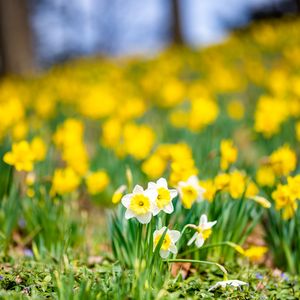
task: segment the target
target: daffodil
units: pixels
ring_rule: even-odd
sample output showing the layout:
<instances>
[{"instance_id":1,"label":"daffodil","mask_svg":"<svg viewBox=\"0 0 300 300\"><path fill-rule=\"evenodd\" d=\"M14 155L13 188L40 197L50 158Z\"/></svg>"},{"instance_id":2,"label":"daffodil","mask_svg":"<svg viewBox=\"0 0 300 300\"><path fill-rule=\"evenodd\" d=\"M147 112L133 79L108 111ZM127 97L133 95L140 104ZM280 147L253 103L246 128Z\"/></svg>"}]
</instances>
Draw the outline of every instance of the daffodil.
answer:
<instances>
[{"instance_id":1,"label":"daffodil","mask_svg":"<svg viewBox=\"0 0 300 300\"><path fill-rule=\"evenodd\" d=\"M76 190L80 183L80 178L76 172L72 169L68 167L64 169L56 169L53 176L52 183L51 194L54 194L53 195L57 193L62 195L63 194L71 193L72 192Z\"/></svg>"},{"instance_id":2,"label":"daffodil","mask_svg":"<svg viewBox=\"0 0 300 300\"><path fill-rule=\"evenodd\" d=\"M168 227L162 227L161 229L157 230L154 231L153 236L153 248L154 246L153 252L160 241L165 231L166 231L161 247L159 251L160 255L164 259L168 257L170 253L177 254L177 248L175 244L179 239L180 237L180 232L176 230L170 230L166 228Z\"/></svg>"},{"instance_id":3,"label":"daffodil","mask_svg":"<svg viewBox=\"0 0 300 300\"><path fill-rule=\"evenodd\" d=\"M190 246L194 241L198 248L202 247L205 241L205 240L209 238L212 232L212 230L211 228L218 222L216 221L208 222L207 216L204 214L202 214L199 221L199 225L197 226L193 224L188 224L187 226L192 228L196 230L196 232L188 242L188 246Z\"/></svg>"},{"instance_id":4,"label":"daffodil","mask_svg":"<svg viewBox=\"0 0 300 300\"><path fill-rule=\"evenodd\" d=\"M150 222L153 212L154 208L154 204L158 196L158 192L154 189L148 189L144 190L141 186L137 185L134 188L132 193L126 195L121 199L121 203L126 207L125 217L126 219L135 218L142 224L146 224Z\"/></svg>"},{"instance_id":5,"label":"daffodil","mask_svg":"<svg viewBox=\"0 0 300 300\"><path fill-rule=\"evenodd\" d=\"M173 189L168 189L168 184L165 178L160 178L156 183L152 182L148 182L148 189L152 189L156 190L158 194L155 203L153 211L153 216L157 215L160 211L164 211L165 213L170 214L174 211L174 206L173 208L172 200L176 197L178 193L177 190Z\"/></svg>"},{"instance_id":6,"label":"daffodil","mask_svg":"<svg viewBox=\"0 0 300 300\"><path fill-rule=\"evenodd\" d=\"M182 203L185 208L190 209L194 203L194 202L203 200L203 194L205 193L205 189L204 188L200 186L197 176L190 176L187 181L180 181L178 185L178 189L181 199Z\"/></svg>"},{"instance_id":7,"label":"daffodil","mask_svg":"<svg viewBox=\"0 0 300 300\"><path fill-rule=\"evenodd\" d=\"M3 158L4 162L10 165L14 165L17 171L33 171L34 154L28 142L24 140L19 142L12 145L12 149L11 151L6 153Z\"/></svg>"},{"instance_id":8,"label":"daffodil","mask_svg":"<svg viewBox=\"0 0 300 300\"><path fill-rule=\"evenodd\" d=\"M124 192L125 192L126 188L127 188L126 185L122 185L116 189L112 197L112 203L115 204L119 203L120 202Z\"/></svg>"},{"instance_id":9,"label":"daffodil","mask_svg":"<svg viewBox=\"0 0 300 300\"><path fill-rule=\"evenodd\" d=\"M94 195L103 191L107 187L110 182L110 179L107 173L103 170L99 170L99 171L92 173L89 174L86 179L86 182L89 194Z\"/></svg>"},{"instance_id":10,"label":"daffodil","mask_svg":"<svg viewBox=\"0 0 300 300\"><path fill-rule=\"evenodd\" d=\"M226 281L221 281L216 283L216 284L211 287L210 287L208 291L212 291L218 289L219 287L224 288L228 287L226 286L235 287L239 287L244 285L248 285L248 283L238 280L224 280Z\"/></svg>"}]
</instances>

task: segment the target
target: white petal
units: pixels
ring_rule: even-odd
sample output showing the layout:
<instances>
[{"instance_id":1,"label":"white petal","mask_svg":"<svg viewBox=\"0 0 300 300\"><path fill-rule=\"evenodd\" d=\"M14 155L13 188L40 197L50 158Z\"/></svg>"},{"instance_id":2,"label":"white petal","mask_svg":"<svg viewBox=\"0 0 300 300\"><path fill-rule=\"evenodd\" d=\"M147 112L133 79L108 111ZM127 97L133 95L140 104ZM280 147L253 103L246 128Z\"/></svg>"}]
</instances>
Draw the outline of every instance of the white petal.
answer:
<instances>
[{"instance_id":1,"label":"white petal","mask_svg":"<svg viewBox=\"0 0 300 300\"><path fill-rule=\"evenodd\" d=\"M196 240L198 233L195 233L192 237L188 242L187 245L189 246Z\"/></svg>"},{"instance_id":2,"label":"white petal","mask_svg":"<svg viewBox=\"0 0 300 300\"><path fill-rule=\"evenodd\" d=\"M189 177L187 181L188 183L196 187L197 187L199 186L199 182L198 177L194 175L194 176Z\"/></svg>"},{"instance_id":3,"label":"white petal","mask_svg":"<svg viewBox=\"0 0 300 300\"><path fill-rule=\"evenodd\" d=\"M206 214L202 214L200 218L199 225L200 226L202 226L206 224L208 220Z\"/></svg>"},{"instance_id":4,"label":"white petal","mask_svg":"<svg viewBox=\"0 0 300 300\"><path fill-rule=\"evenodd\" d=\"M205 229L209 229L213 227L217 222L218 221L211 221L213 222L208 222Z\"/></svg>"},{"instance_id":5,"label":"white petal","mask_svg":"<svg viewBox=\"0 0 300 300\"><path fill-rule=\"evenodd\" d=\"M132 194L126 194L128 195L124 195L121 200L121 202L127 209L130 204L132 196Z\"/></svg>"},{"instance_id":6,"label":"white petal","mask_svg":"<svg viewBox=\"0 0 300 300\"><path fill-rule=\"evenodd\" d=\"M167 189L168 187L168 186L167 182L165 178L161 178L157 180L157 186L159 187L163 187Z\"/></svg>"},{"instance_id":7,"label":"white petal","mask_svg":"<svg viewBox=\"0 0 300 300\"><path fill-rule=\"evenodd\" d=\"M178 251L176 246L173 244L171 244L169 248L169 251L174 254L177 254Z\"/></svg>"},{"instance_id":8,"label":"white petal","mask_svg":"<svg viewBox=\"0 0 300 300\"><path fill-rule=\"evenodd\" d=\"M202 235L198 235L195 243L198 248L202 247L204 243L204 240Z\"/></svg>"},{"instance_id":9,"label":"white petal","mask_svg":"<svg viewBox=\"0 0 300 300\"><path fill-rule=\"evenodd\" d=\"M143 193L144 190L143 187L139 186L141 185L136 185L133 190L133 192L134 194Z\"/></svg>"},{"instance_id":10,"label":"white petal","mask_svg":"<svg viewBox=\"0 0 300 300\"><path fill-rule=\"evenodd\" d=\"M175 243L179 240L181 234L180 231L175 230L171 230L170 229L169 234L174 244Z\"/></svg>"},{"instance_id":11,"label":"white petal","mask_svg":"<svg viewBox=\"0 0 300 300\"><path fill-rule=\"evenodd\" d=\"M171 214L174 210L173 204L170 202L169 204L164 207L163 211L168 214Z\"/></svg>"},{"instance_id":12,"label":"white petal","mask_svg":"<svg viewBox=\"0 0 300 300\"><path fill-rule=\"evenodd\" d=\"M167 234L169 230L168 230L166 226L163 226L161 229L157 230L158 234L163 234L166 229L167 229L166 235Z\"/></svg>"},{"instance_id":13,"label":"white petal","mask_svg":"<svg viewBox=\"0 0 300 300\"><path fill-rule=\"evenodd\" d=\"M157 198L158 194L157 190L155 189L151 189L153 188L145 190L143 194L150 199L151 202L155 202Z\"/></svg>"},{"instance_id":14,"label":"white petal","mask_svg":"<svg viewBox=\"0 0 300 300\"><path fill-rule=\"evenodd\" d=\"M140 215L136 215L137 220L141 223L144 224L148 224L151 220L152 214L150 213L145 213L147 214Z\"/></svg>"},{"instance_id":15,"label":"white petal","mask_svg":"<svg viewBox=\"0 0 300 300\"><path fill-rule=\"evenodd\" d=\"M148 185L148 189L156 189L157 187L156 183L152 182L149 182Z\"/></svg>"},{"instance_id":16,"label":"white petal","mask_svg":"<svg viewBox=\"0 0 300 300\"><path fill-rule=\"evenodd\" d=\"M153 216L156 216L161 210L155 205L154 204L152 210Z\"/></svg>"},{"instance_id":17,"label":"white petal","mask_svg":"<svg viewBox=\"0 0 300 300\"><path fill-rule=\"evenodd\" d=\"M174 199L178 194L177 190L175 189L170 189L169 192L170 190L171 199Z\"/></svg>"},{"instance_id":18,"label":"white petal","mask_svg":"<svg viewBox=\"0 0 300 300\"><path fill-rule=\"evenodd\" d=\"M125 218L127 219L131 219L129 218L135 217L135 215L132 210L128 209L127 209L125 213Z\"/></svg>"},{"instance_id":19,"label":"white petal","mask_svg":"<svg viewBox=\"0 0 300 300\"><path fill-rule=\"evenodd\" d=\"M160 249L160 253L159 251L161 257L165 259L168 257L170 252L167 250Z\"/></svg>"}]
</instances>

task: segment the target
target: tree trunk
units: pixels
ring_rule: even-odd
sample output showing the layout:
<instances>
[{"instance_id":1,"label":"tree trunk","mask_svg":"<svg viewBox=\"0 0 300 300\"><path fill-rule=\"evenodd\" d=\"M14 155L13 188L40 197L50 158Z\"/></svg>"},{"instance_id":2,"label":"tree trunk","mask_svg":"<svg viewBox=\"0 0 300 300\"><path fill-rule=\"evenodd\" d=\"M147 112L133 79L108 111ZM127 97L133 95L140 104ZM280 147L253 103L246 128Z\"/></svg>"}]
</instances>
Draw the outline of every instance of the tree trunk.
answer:
<instances>
[{"instance_id":1,"label":"tree trunk","mask_svg":"<svg viewBox=\"0 0 300 300\"><path fill-rule=\"evenodd\" d=\"M172 43L175 44L180 45L184 44L184 40L182 32L181 23L180 7L179 0L171 0L171 10L172 26L171 31L172 29L171 35L172 33Z\"/></svg>"},{"instance_id":2,"label":"tree trunk","mask_svg":"<svg viewBox=\"0 0 300 300\"><path fill-rule=\"evenodd\" d=\"M32 43L32 34L29 22L29 17L27 4L27 0L0 0L0 42L1 68L3 74L15 74L22 75L33 72L36 68L34 57Z\"/></svg>"}]
</instances>

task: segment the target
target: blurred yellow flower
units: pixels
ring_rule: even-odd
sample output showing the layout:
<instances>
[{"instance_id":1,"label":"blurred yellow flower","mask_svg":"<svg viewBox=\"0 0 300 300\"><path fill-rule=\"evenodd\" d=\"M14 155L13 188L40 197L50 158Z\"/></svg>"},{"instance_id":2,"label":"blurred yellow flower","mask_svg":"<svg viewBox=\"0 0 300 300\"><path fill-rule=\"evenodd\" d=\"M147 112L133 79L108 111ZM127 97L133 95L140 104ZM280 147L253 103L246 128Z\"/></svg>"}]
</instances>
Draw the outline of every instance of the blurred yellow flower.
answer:
<instances>
[{"instance_id":1,"label":"blurred yellow flower","mask_svg":"<svg viewBox=\"0 0 300 300\"><path fill-rule=\"evenodd\" d=\"M110 182L110 179L107 173L106 172L101 170L93 173L90 173L86 178L86 183L88 190L89 194L94 195L101 192L107 187Z\"/></svg>"},{"instance_id":2,"label":"blurred yellow flower","mask_svg":"<svg viewBox=\"0 0 300 300\"><path fill-rule=\"evenodd\" d=\"M295 152L288 145L284 145L275 151L270 155L270 163L273 170L276 175L281 176L286 176L290 174L290 172L294 171L296 167L297 160Z\"/></svg>"},{"instance_id":3,"label":"blurred yellow flower","mask_svg":"<svg viewBox=\"0 0 300 300\"><path fill-rule=\"evenodd\" d=\"M230 181L230 176L226 173L219 173L214 179L215 186L217 191L227 189L229 187Z\"/></svg>"},{"instance_id":4,"label":"blurred yellow flower","mask_svg":"<svg viewBox=\"0 0 300 300\"><path fill-rule=\"evenodd\" d=\"M230 140L222 140L221 143L220 147L221 159L220 166L221 164L221 169L224 171L228 169L230 165L234 163L237 159L238 152L237 148L233 146L233 142Z\"/></svg>"},{"instance_id":5,"label":"blurred yellow flower","mask_svg":"<svg viewBox=\"0 0 300 300\"><path fill-rule=\"evenodd\" d=\"M35 137L31 142L30 146L34 155L34 157L36 161L40 161L44 160L45 156L46 156L47 148L45 142L39 137Z\"/></svg>"},{"instance_id":6,"label":"blurred yellow flower","mask_svg":"<svg viewBox=\"0 0 300 300\"><path fill-rule=\"evenodd\" d=\"M166 168L167 164L166 160L162 159L161 156L160 156L156 154L152 154L148 159L144 161L141 167L143 172L151 179L156 179L162 176L162 175Z\"/></svg>"},{"instance_id":7,"label":"blurred yellow flower","mask_svg":"<svg viewBox=\"0 0 300 300\"><path fill-rule=\"evenodd\" d=\"M258 101L254 118L255 118L255 123L254 127L256 131L263 134L267 138L268 138L279 132L280 127L283 122L287 119L289 110L287 105L285 101L269 97L270 96L262 96Z\"/></svg>"},{"instance_id":8,"label":"blurred yellow flower","mask_svg":"<svg viewBox=\"0 0 300 300\"><path fill-rule=\"evenodd\" d=\"M127 187L125 185L121 185L114 193L112 197L112 203L115 204L119 203L121 201L123 194L125 191Z\"/></svg>"},{"instance_id":9,"label":"blurred yellow flower","mask_svg":"<svg viewBox=\"0 0 300 300\"><path fill-rule=\"evenodd\" d=\"M244 116L245 110L244 106L241 101L237 100L232 100L228 103L227 108L227 112L230 118L234 120L241 120Z\"/></svg>"},{"instance_id":10,"label":"blurred yellow flower","mask_svg":"<svg viewBox=\"0 0 300 300\"><path fill-rule=\"evenodd\" d=\"M275 209L278 210L284 209L283 210L282 218L285 220L292 218L295 214L298 205L295 198L291 196L290 186L286 185L279 184L276 189L272 194L272 198L274 199L275 203Z\"/></svg>"},{"instance_id":11,"label":"blurred yellow flower","mask_svg":"<svg viewBox=\"0 0 300 300\"><path fill-rule=\"evenodd\" d=\"M33 170L34 154L28 142L26 141L21 141L12 145L12 149L11 151L6 153L3 158L4 162L5 162L10 165L14 165L17 171L26 171L28 172Z\"/></svg>"},{"instance_id":12,"label":"blurred yellow flower","mask_svg":"<svg viewBox=\"0 0 300 300\"><path fill-rule=\"evenodd\" d=\"M256 180L259 185L264 187L265 186L272 187L275 183L275 175L271 167L267 165L263 165L258 168L256 174Z\"/></svg>"},{"instance_id":13,"label":"blurred yellow flower","mask_svg":"<svg viewBox=\"0 0 300 300\"><path fill-rule=\"evenodd\" d=\"M244 251L244 256L248 257L252 262L256 262L262 259L265 254L267 253L268 249L267 247L261 246L252 246L245 250Z\"/></svg>"},{"instance_id":14,"label":"blurred yellow flower","mask_svg":"<svg viewBox=\"0 0 300 300\"><path fill-rule=\"evenodd\" d=\"M137 125L133 123L130 123L125 125L123 130L124 146L125 151L130 155L139 160L143 159L148 156L153 146L155 139L155 135L153 130L149 126L145 125Z\"/></svg>"},{"instance_id":15,"label":"blurred yellow flower","mask_svg":"<svg viewBox=\"0 0 300 300\"><path fill-rule=\"evenodd\" d=\"M211 124L214 123L218 116L219 112L219 108L217 103L213 100L209 98L196 98L191 101L191 108L190 115L188 121L188 128L192 130L193 131L198 131Z\"/></svg>"},{"instance_id":16,"label":"blurred yellow flower","mask_svg":"<svg viewBox=\"0 0 300 300\"><path fill-rule=\"evenodd\" d=\"M22 120L23 121L19 121L13 126L12 130L12 134L13 138L15 141L19 141L26 138L28 131L29 130L28 125L26 121Z\"/></svg>"},{"instance_id":17,"label":"blurred yellow flower","mask_svg":"<svg viewBox=\"0 0 300 300\"><path fill-rule=\"evenodd\" d=\"M271 203L265 198L261 196L252 196L248 198L250 199L261 205L261 206L265 208L269 208L271 207Z\"/></svg>"},{"instance_id":18,"label":"blurred yellow flower","mask_svg":"<svg viewBox=\"0 0 300 300\"><path fill-rule=\"evenodd\" d=\"M213 180L212 179L208 179L206 180L202 180L201 179L200 184L205 190L205 191L203 195L204 199L210 202L212 202L214 198L216 192L216 188Z\"/></svg>"},{"instance_id":19,"label":"blurred yellow flower","mask_svg":"<svg viewBox=\"0 0 300 300\"><path fill-rule=\"evenodd\" d=\"M65 194L70 193L76 190L80 183L80 178L72 168L68 167L64 169L56 169L53 176L52 183L51 194L54 195L57 193L62 195Z\"/></svg>"}]
</instances>

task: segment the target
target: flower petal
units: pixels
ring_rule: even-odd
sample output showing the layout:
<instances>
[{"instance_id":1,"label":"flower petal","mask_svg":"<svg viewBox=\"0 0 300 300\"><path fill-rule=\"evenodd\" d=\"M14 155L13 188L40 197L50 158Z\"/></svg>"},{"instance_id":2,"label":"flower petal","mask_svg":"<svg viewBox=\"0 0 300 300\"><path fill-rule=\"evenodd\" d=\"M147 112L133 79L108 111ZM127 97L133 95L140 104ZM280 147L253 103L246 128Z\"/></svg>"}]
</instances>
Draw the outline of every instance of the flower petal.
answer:
<instances>
[{"instance_id":1,"label":"flower petal","mask_svg":"<svg viewBox=\"0 0 300 300\"><path fill-rule=\"evenodd\" d=\"M175 189L170 189L169 192L170 190L171 199L174 199L178 194L177 190Z\"/></svg>"},{"instance_id":2,"label":"flower petal","mask_svg":"<svg viewBox=\"0 0 300 300\"><path fill-rule=\"evenodd\" d=\"M134 195L135 194L139 193L143 193L144 190L142 186L138 185L136 185L133 190Z\"/></svg>"},{"instance_id":3,"label":"flower petal","mask_svg":"<svg viewBox=\"0 0 300 300\"><path fill-rule=\"evenodd\" d=\"M169 234L171 238L174 243L178 241L180 237L181 234L180 231L175 230L171 230L170 229Z\"/></svg>"},{"instance_id":4,"label":"flower petal","mask_svg":"<svg viewBox=\"0 0 300 300\"><path fill-rule=\"evenodd\" d=\"M131 219L129 218L135 217L135 215L132 210L128 209L127 209L125 213L125 218L127 219Z\"/></svg>"},{"instance_id":5,"label":"flower petal","mask_svg":"<svg viewBox=\"0 0 300 300\"><path fill-rule=\"evenodd\" d=\"M187 245L189 246L196 240L198 233L195 233L192 237L188 242Z\"/></svg>"},{"instance_id":6,"label":"flower petal","mask_svg":"<svg viewBox=\"0 0 300 300\"><path fill-rule=\"evenodd\" d=\"M169 248L169 251L174 254L177 254L178 251L176 246L177 245L171 244Z\"/></svg>"},{"instance_id":7,"label":"flower petal","mask_svg":"<svg viewBox=\"0 0 300 300\"><path fill-rule=\"evenodd\" d=\"M127 209L129 206L131 201L132 195L133 194L126 194L128 195L124 195L121 200L121 202Z\"/></svg>"},{"instance_id":8,"label":"flower petal","mask_svg":"<svg viewBox=\"0 0 300 300\"><path fill-rule=\"evenodd\" d=\"M159 252L161 257L165 259L168 257L170 252L167 250L163 250L162 248Z\"/></svg>"},{"instance_id":9,"label":"flower petal","mask_svg":"<svg viewBox=\"0 0 300 300\"><path fill-rule=\"evenodd\" d=\"M201 226L205 225L208 221L206 214L202 214L200 218L199 225L200 226Z\"/></svg>"},{"instance_id":10,"label":"flower petal","mask_svg":"<svg viewBox=\"0 0 300 300\"><path fill-rule=\"evenodd\" d=\"M174 210L173 204L170 202L169 204L164 207L163 211L168 214L171 214Z\"/></svg>"},{"instance_id":11,"label":"flower petal","mask_svg":"<svg viewBox=\"0 0 300 300\"><path fill-rule=\"evenodd\" d=\"M196 247L198 247L199 248L203 246L204 242L204 240L203 236L198 234L197 238L196 239L196 243L195 241Z\"/></svg>"},{"instance_id":12,"label":"flower petal","mask_svg":"<svg viewBox=\"0 0 300 300\"><path fill-rule=\"evenodd\" d=\"M159 187L163 187L167 189L168 187L168 186L167 182L165 178L161 178L157 180L157 186Z\"/></svg>"},{"instance_id":13,"label":"flower petal","mask_svg":"<svg viewBox=\"0 0 300 300\"><path fill-rule=\"evenodd\" d=\"M148 224L151 220L152 214L150 213L145 213L147 214L140 215L136 215L137 220L141 223L144 224Z\"/></svg>"},{"instance_id":14,"label":"flower petal","mask_svg":"<svg viewBox=\"0 0 300 300\"><path fill-rule=\"evenodd\" d=\"M156 183L152 182L149 182L148 185L148 189L156 189L157 187Z\"/></svg>"}]
</instances>

